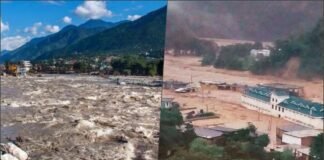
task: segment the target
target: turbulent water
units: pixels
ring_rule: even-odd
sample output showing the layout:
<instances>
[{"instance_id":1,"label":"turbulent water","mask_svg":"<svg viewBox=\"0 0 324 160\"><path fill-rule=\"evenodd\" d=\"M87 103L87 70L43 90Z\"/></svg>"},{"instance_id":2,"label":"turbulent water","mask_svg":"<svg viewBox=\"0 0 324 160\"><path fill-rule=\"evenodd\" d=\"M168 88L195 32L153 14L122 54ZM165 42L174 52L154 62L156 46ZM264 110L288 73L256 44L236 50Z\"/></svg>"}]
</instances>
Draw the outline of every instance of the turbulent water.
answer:
<instances>
[{"instance_id":1,"label":"turbulent water","mask_svg":"<svg viewBox=\"0 0 324 160\"><path fill-rule=\"evenodd\" d=\"M146 159L157 159L159 122L159 109L161 97L161 87L148 87L133 85L117 85L112 81L108 79L93 76L59 75L50 76L20 78L12 77L1 77L1 141L4 143L8 141L13 141L19 145L33 159L82 159L86 160L105 159L109 160ZM146 79L155 79L146 77Z\"/></svg>"}]
</instances>

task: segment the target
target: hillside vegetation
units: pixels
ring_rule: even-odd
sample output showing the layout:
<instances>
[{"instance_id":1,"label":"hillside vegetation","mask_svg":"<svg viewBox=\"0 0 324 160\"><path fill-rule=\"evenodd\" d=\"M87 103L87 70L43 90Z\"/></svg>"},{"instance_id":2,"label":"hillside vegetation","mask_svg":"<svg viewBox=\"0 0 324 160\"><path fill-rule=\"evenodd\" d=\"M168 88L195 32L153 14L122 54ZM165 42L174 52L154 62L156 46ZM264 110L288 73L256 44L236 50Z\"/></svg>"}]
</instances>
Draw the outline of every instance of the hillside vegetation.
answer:
<instances>
[{"instance_id":1,"label":"hillside vegetation","mask_svg":"<svg viewBox=\"0 0 324 160\"><path fill-rule=\"evenodd\" d=\"M79 26L72 26L74 25L67 26L57 33L49 35L45 37L31 39L31 41L20 47L3 55L0 56L0 63L7 61L32 60L43 60L56 58L77 58L81 56L90 56L104 55L109 56L109 55L132 54L143 54L151 57L162 58L164 50L166 11L166 6L151 12L137 20L133 21L122 21L117 23L105 22L101 20L90 20Z\"/></svg>"},{"instance_id":2,"label":"hillside vegetation","mask_svg":"<svg viewBox=\"0 0 324 160\"><path fill-rule=\"evenodd\" d=\"M82 39L100 32L104 30L115 26L120 23L112 23L101 21L100 25L94 25L98 24L99 20L90 20L85 23L79 26L71 25L66 26L60 31L56 33L49 35L45 37L35 38L30 41L22 46L16 49L17 50L10 51L5 55L2 54L0 57L0 61L3 62L8 60L12 61L16 61L24 59L27 60L32 60L37 58L40 56L45 55L55 50L61 49L69 45L75 44Z\"/></svg>"},{"instance_id":3,"label":"hillside vegetation","mask_svg":"<svg viewBox=\"0 0 324 160\"><path fill-rule=\"evenodd\" d=\"M275 42L275 48L272 49L272 53L270 57L257 62L252 66L251 71L257 74L263 74L269 71L271 73L275 74L279 70L284 67L288 60L294 57L299 57L300 61L300 65L298 71L298 76L304 78L318 77L322 77L324 70L324 65L323 61L324 55L324 18L322 17L317 24L314 29L298 36L291 37L286 40L279 40Z\"/></svg>"},{"instance_id":4,"label":"hillside vegetation","mask_svg":"<svg viewBox=\"0 0 324 160\"><path fill-rule=\"evenodd\" d=\"M76 56L83 55L92 55L90 56L101 54L109 55L126 54L143 54L147 53L153 56L158 57L162 57L164 49L165 29L166 7L163 7L144 16L136 21L124 23L112 28L83 39L77 43L66 47L62 49L53 51L48 54L38 58L38 59L62 57Z\"/></svg>"},{"instance_id":5,"label":"hillside vegetation","mask_svg":"<svg viewBox=\"0 0 324 160\"><path fill-rule=\"evenodd\" d=\"M225 46L221 47L219 52L215 54L216 53L205 52L203 55L202 65L212 65L217 68L222 68L229 69L246 71L248 70L255 74L270 74L282 76L281 75L282 70L286 69L286 66L289 60L299 60L299 65L296 72L297 76L302 78L309 79L313 77L321 77L324 72L324 65L323 61L324 55L324 18L321 18L317 24L312 30L299 35L289 37L288 39L284 39L275 41L275 45L272 49L270 47L271 53L269 57L261 57L257 60L250 55L250 49L259 49L263 47L260 43L250 44L241 44Z\"/></svg>"}]
</instances>

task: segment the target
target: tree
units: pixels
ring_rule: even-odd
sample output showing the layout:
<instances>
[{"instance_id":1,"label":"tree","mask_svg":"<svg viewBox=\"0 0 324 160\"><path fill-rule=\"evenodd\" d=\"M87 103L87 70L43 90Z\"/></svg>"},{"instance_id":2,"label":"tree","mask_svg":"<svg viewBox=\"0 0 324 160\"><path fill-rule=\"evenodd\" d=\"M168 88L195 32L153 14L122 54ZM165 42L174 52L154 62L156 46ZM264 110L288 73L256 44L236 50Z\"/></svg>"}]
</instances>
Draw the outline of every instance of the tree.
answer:
<instances>
[{"instance_id":1,"label":"tree","mask_svg":"<svg viewBox=\"0 0 324 160\"><path fill-rule=\"evenodd\" d=\"M203 55L202 64L203 65L212 65L215 63L216 55L214 53L211 53Z\"/></svg>"},{"instance_id":2,"label":"tree","mask_svg":"<svg viewBox=\"0 0 324 160\"><path fill-rule=\"evenodd\" d=\"M196 152L201 153L211 158L216 159L221 158L223 153L223 147L220 147L214 144L207 144L209 143L205 140L200 138L195 138L190 145L190 151L192 152Z\"/></svg>"},{"instance_id":3,"label":"tree","mask_svg":"<svg viewBox=\"0 0 324 160\"><path fill-rule=\"evenodd\" d=\"M260 136L258 136L255 140L255 144L262 147L265 147L269 144L270 140L268 136L269 135L264 134Z\"/></svg>"},{"instance_id":4,"label":"tree","mask_svg":"<svg viewBox=\"0 0 324 160\"><path fill-rule=\"evenodd\" d=\"M163 73L164 61L163 60L159 60L158 62L157 69L157 74L161 76L163 75Z\"/></svg>"},{"instance_id":5,"label":"tree","mask_svg":"<svg viewBox=\"0 0 324 160\"><path fill-rule=\"evenodd\" d=\"M147 65L147 71L148 75L153 76L157 75L157 65L153 63L151 63Z\"/></svg>"},{"instance_id":6,"label":"tree","mask_svg":"<svg viewBox=\"0 0 324 160\"><path fill-rule=\"evenodd\" d=\"M161 113L160 123L163 124L169 125L172 126L177 126L182 124L183 122L183 118L179 110L180 109L174 108L169 109L163 108L161 108L161 112L160 115Z\"/></svg>"},{"instance_id":7,"label":"tree","mask_svg":"<svg viewBox=\"0 0 324 160\"><path fill-rule=\"evenodd\" d=\"M168 109L164 108L161 108L160 117L160 133L159 152L159 156L160 158L167 157L169 152L176 148L180 147L183 143L181 131L177 130L177 126L183 124L183 119L181 114L178 108L172 108Z\"/></svg>"},{"instance_id":8,"label":"tree","mask_svg":"<svg viewBox=\"0 0 324 160\"><path fill-rule=\"evenodd\" d=\"M87 67L85 63L83 62L77 62L73 64L73 70L80 72L85 72L87 69Z\"/></svg>"},{"instance_id":9,"label":"tree","mask_svg":"<svg viewBox=\"0 0 324 160\"><path fill-rule=\"evenodd\" d=\"M286 149L282 152L275 151L270 153L271 160L273 159L278 160L295 160L295 158L291 150L287 149Z\"/></svg>"},{"instance_id":10,"label":"tree","mask_svg":"<svg viewBox=\"0 0 324 160\"><path fill-rule=\"evenodd\" d=\"M261 42L257 41L253 43L255 44L253 45L254 49L263 49L263 46Z\"/></svg>"},{"instance_id":11,"label":"tree","mask_svg":"<svg viewBox=\"0 0 324 160\"><path fill-rule=\"evenodd\" d=\"M167 159L168 160L215 160L215 159L211 157L204 154L205 153L197 152L196 152L189 151L182 149L178 151L173 155L173 156Z\"/></svg>"},{"instance_id":12,"label":"tree","mask_svg":"<svg viewBox=\"0 0 324 160\"><path fill-rule=\"evenodd\" d=\"M324 134L322 133L320 134L314 138L311 144L311 148L310 152L311 158L313 160L323 160L324 158L324 154L323 149L324 151L324 142L323 144L324 138Z\"/></svg>"}]
</instances>

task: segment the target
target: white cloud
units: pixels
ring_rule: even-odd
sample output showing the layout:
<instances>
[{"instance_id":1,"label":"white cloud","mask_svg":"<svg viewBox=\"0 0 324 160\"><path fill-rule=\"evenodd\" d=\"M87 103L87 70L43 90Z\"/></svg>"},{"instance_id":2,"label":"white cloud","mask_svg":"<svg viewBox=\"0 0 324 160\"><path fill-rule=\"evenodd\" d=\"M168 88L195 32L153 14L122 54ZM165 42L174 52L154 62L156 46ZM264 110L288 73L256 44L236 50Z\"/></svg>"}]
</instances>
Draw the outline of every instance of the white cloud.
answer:
<instances>
[{"instance_id":1,"label":"white cloud","mask_svg":"<svg viewBox=\"0 0 324 160\"><path fill-rule=\"evenodd\" d=\"M23 37L18 35L18 36L9 37L5 37L1 39L1 50L8 50L10 51L18 48L23 45L27 42L28 42L30 38L28 37Z\"/></svg>"},{"instance_id":2,"label":"white cloud","mask_svg":"<svg viewBox=\"0 0 324 160\"><path fill-rule=\"evenodd\" d=\"M137 19L141 18L141 15L128 15L127 19L131 21L137 20Z\"/></svg>"},{"instance_id":3,"label":"white cloud","mask_svg":"<svg viewBox=\"0 0 324 160\"><path fill-rule=\"evenodd\" d=\"M24 32L29 33L31 33L33 35L37 35L38 34L38 30L42 25L42 23L40 22L36 22L38 23L34 23L34 25L30 27L26 27L24 30Z\"/></svg>"},{"instance_id":4,"label":"white cloud","mask_svg":"<svg viewBox=\"0 0 324 160\"><path fill-rule=\"evenodd\" d=\"M9 29L9 24L6 24L2 22L2 19L1 22L1 27L0 25L1 29L1 32L8 31Z\"/></svg>"},{"instance_id":5,"label":"white cloud","mask_svg":"<svg viewBox=\"0 0 324 160\"><path fill-rule=\"evenodd\" d=\"M46 25L45 29L47 32L54 33L58 32L60 29L60 27L56 25Z\"/></svg>"},{"instance_id":6,"label":"white cloud","mask_svg":"<svg viewBox=\"0 0 324 160\"><path fill-rule=\"evenodd\" d=\"M106 8L106 2L104 1L86 1L81 5L80 5L75 9L75 13L79 16L90 19L98 19L104 17L110 17L112 16L112 12Z\"/></svg>"},{"instance_id":7,"label":"white cloud","mask_svg":"<svg viewBox=\"0 0 324 160\"><path fill-rule=\"evenodd\" d=\"M62 19L64 23L69 24L73 23L72 22L72 18L71 18L67 16L64 16L66 17L62 17L64 18Z\"/></svg>"},{"instance_id":8,"label":"white cloud","mask_svg":"<svg viewBox=\"0 0 324 160\"><path fill-rule=\"evenodd\" d=\"M60 0L44 0L41 2L44 2L55 5L61 5L65 3L64 1Z\"/></svg>"}]
</instances>

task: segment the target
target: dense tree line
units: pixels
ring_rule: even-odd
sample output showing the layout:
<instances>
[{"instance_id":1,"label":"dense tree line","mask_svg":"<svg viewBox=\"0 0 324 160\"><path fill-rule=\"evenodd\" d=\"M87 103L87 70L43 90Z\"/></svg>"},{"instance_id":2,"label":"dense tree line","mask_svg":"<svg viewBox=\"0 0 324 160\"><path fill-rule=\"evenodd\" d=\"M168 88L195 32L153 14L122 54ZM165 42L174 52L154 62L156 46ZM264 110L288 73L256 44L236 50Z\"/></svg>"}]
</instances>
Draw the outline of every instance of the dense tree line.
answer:
<instances>
[{"instance_id":1,"label":"dense tree line","mask_svg":"<svg viewBox=\"0 0 324 160\"><path fill-rule=\"evenodd\" d=\"M82 56L77 58L63 59L62 58L56 59L41 60L33 61L33 71L41 73L61 73L61 74L73 72L78 73L90 73L99 72L103 74L116 75L125 75L148 76L157 76L158 74L160 77L163 73L163 58L158 58L148 57L144 55L132 55L131 54L127 55L110 57L111 60L106 56L103 55L94 57Z\"/></svg>"},{"instance_id":2,"label":"dense tree line","mask_svg":"<svg viewBox=\"0 0 324 160\"><path fill-rule=\"evenodd\" d=\"M256 42L253 44L247 44L249 43L244 44L240 44L224 46L220 47L218 54L212 53L203 54L202 65L212 65L217 68L221 68L237 70L250 70L253 66L255 62L255 58L250 56L250 51L253 49L262 49L262 45L260 42Z\"/></svg>"},{"instance_id":3,"label":"dense tree line","mask_svg":"<svg viewBox=\"0 0 324 160\"><path fill-rule=\"evenodd\" d=\"M111 64L114 74L131 75L148 75L153 76L160 75L160 77L163 73L163 60L161 59L155 59L141 56L131 55L125 55L127 56L123 56L116 58L112 59Z\"/></svg>"},{"instance_id":4,"label":"dense tree line","mask_svg":"<svg viewBox=\"0 0 324 160\"><path fill-rule=\"evenodd\" d=\"M320 134L313 139L311 146L310 154L311 156L311 160L323 160L324 158L324 151L323 153L324 147L324 133L322 133Z\"/></svg>"}]
</instances>

